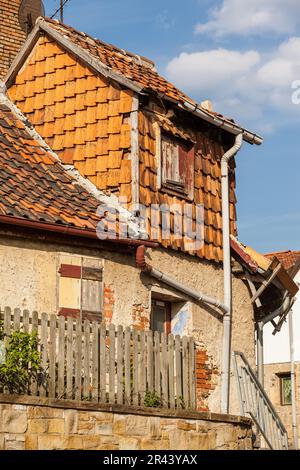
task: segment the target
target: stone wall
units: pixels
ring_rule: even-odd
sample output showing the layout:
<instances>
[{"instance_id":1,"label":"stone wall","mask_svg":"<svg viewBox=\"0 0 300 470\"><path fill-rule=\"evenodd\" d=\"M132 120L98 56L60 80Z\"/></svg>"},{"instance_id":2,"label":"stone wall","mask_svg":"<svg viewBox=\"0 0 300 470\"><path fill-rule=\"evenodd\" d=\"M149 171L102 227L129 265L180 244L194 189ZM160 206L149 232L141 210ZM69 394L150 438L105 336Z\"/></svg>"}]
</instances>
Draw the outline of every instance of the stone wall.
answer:
<instances>
[{"instance_id":1,"label":"stone wall","mask_svg":"<svg viewBox=\"0 0 300 470\"><path fill-rule=\"evenodd\" d=\"M284 405L282 402L280 377L284 374L290 374L291 370L291 363L275 363L273 364L268 364L264 366L264 371L265 389L271 401L283 423L287 431L290 444L292 448L294 444L293 438L292 419L292 405ZM299 425L300 421L300 362L295 362L295 383L296 403L296 407L298 430L298 448L300 445L300 437L299 439L300 427Z\"/></svg>"},{"instance_id":2,"label":"stone wall","mask_svg":"<svg viewBox=\"0 0 300 470\"><path fill-rule=\"evenodd\" d=\"M100 406L89 403L71 402L29 397L0 395L0 450L44 450L61 449L114 450L252 450L252 440L251 421L246 418L205 413L185 412L172 412L168 410L133 408L118 406Z\"/></svg>"}]
</instances>

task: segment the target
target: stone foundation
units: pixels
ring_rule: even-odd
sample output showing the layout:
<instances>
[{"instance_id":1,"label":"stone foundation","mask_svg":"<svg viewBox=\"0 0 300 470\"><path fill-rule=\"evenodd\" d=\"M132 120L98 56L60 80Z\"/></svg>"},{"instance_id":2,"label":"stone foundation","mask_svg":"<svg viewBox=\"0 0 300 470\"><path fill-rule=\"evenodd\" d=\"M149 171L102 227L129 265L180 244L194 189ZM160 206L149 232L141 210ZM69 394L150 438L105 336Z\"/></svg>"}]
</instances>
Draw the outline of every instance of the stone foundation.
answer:
<instances>
[{"instance_id":1,"label":"stone foundation","mask_svg":"<svg viewBox=\"0 0 300 470\"><path fill-rule=\"evenodd\" d=\"M251 422L248 418L204 412L175 411L128 407L119 405L110 406L79 402L22 396L0 395L0 450L41 450L64 449L117 450L208 450L212 449L225 450L247 450L252 449L252 437Z\"/></svg>"}]
</instances>

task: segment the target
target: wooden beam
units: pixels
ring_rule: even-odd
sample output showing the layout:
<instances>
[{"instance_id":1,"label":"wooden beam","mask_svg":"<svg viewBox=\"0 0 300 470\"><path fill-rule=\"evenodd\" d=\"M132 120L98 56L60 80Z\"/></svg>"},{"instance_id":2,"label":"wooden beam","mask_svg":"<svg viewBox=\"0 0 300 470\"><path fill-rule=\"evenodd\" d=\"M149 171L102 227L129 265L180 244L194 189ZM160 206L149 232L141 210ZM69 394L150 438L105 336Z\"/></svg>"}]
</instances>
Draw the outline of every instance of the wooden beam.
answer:
<instances>
[{"instance_id":1,"label":"wooden beam","mask_svg":"<svg viewBox=\"0 0 300 470\"><path fill-rule=\"evenodd\" d=\"M139 159L139 128L138 124L139 102L139 98L137 94L134 94L132 103L131 118L131 159L132 181L132 204L139 204L139 184L140 180Z\"/></svg>"}]
</instances>

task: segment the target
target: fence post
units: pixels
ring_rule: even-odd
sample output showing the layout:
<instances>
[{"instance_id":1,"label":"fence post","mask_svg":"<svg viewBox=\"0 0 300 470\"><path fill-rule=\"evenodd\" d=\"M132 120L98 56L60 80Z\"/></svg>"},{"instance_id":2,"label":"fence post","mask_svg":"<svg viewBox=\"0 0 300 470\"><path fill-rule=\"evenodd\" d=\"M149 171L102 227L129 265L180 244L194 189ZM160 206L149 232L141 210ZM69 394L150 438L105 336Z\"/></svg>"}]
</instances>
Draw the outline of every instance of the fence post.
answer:
<instances>
[{"instance_id":1,"label":"fence post","mask_svg":"<svg viewBox=\"0 0 300 470\"><path fill-rule=\"evenodd\" d=\"M182 406L182 402L181 401L183 396L182 377L182 358L181 343L181 339L179 335L175 335L175 354L176 376L176 404L177 408L178 408Z\"/></svg>"},{"instance_id":2,"label":"fence post","mask_svg":"<svg viewBox=\"0 0 300 470\"><path fill-rule=\"evenodd\" d=\"M161 335L161 365L162 387L162 402L164 407L168 407L168 383L167 352L166 336L163 332Z\"/></svg>"},{"instance_id":3,"label":"fence post","mask_svg":"<svg viewBox=\"0 0 300 470\"><path fill-rule=\"evenodd\" d=\"M82 323L80 318L76 318L75 342L76 340L75 349L75 399L77 400L81 400L82 396L82 375L81 371L82 365Z\"/></svg>"},{"instance_id":4,"label":"fence post","mask_svg":"<svg viewBox=\"0 0 300 470\"><path fill-rule=\"evenodd\" d=\"M83 376L83 391L84 399L89 399L90 397L90 392L89 388L90 384L90 323L87 319L85 320L84 321L84 337L83 360L83 371L84 369Z\"/></svg>"},{"instance_id":5,"label":"fence post","mask_svg":"<svg viewBox=\"0 0 300 470\"><path fill-rule=\"evenodd\" d=\"M125 330L125 403L128 405L132 404L131 403L131 382L132 378L131 376L133 371L131 368L131 331L130 327L126 327Z\"/></svg>"},{"instance_id":6,"label":"fence post","mask_svg":"<svg viewBox=\"0 0 300 470\"><path fill-rule=\"evenodd\" d=\"M182 359L183 377L183 399L185 408L189 408L189 367L188 346L188 339L185 335L182 339L183 361Z\"/></svg>"},{"instance_id":7,"label":"fence post","mask_svg":"<svg viewBox=\"0 0 300 470\"><path fill-rule=\"evenodd\" d=\"M100 353L99 357L100 363L100 400L102 403L106 403L107 399L106 398L106 374L107 370L106 359L106 326L103 322L100 327L100 336L99 343Z\"/></svg>"},{"instance_id":8,"label":"fence post","mask_svg":"<svg viewBox=\"0 0 300 470\"><path fill-rule=\"evenodd\" d=\"M51 398L55 398L56 394L55 395L56 387L56 315L52 314L50 317L50 330L49 353L49 397Z\"/></svg>"},{"instance_id":9,"label":"fence post","mask_svg":"<svg viewBox=\"0 0 300 470\"><path fill-rule=\"evenodd\" d=\"M92 325L92 397L93 401L98 401L99 393L99 337L99 333L98 326L97 322L93 322Z\"/></svg>"},{"instance_id":10,"label":"fence post","mask_svg":"<svg viewBox=\"0 0 300 470\"><path fill-rule=\"evenodd\" d=\"M195 379L196 375L195 366L195 345L193 337L189 338L189 376L190 398L190 407L193 409L197 408L196 407L196 383Z\"/></svg>"},{"instance_id":11,"label":"fence post","mask_svg":"<svg viewBox=\"0 0 300 470\"><path fill-rule=\"evenodd\" d=\"M123 327L119 324L117 331L117 403L119 404L123 404L123 359L124 355L123 340Z\"/></svg>"},{"instance_id":12,"label":"fence post","mask_svg":"<svg viewBox=\"0 0 300 470\"><path fill-rule=\"evenodd\" d=\"M73 330L74 322L72 317L67 317L67 336L66 341L67 345L66 358L66 373L67 377L66 390L66 399L73 399L74 394L73 393L74 388L73 381L74 371L73 348Z\"/></svg>"},{"instance_id":13,"label":"fence post","mask_svg":"<svg viewBox=\"0 0 300 470\"><path fill-rule=\"evenodd\" d=\"M154 390L154 386L153 388L154 381L153 372L153 333L151 330L146 332L147 355L147 384L146 388L151 394Z\"/></svg>"},{"instance_id":14,"label":"fence post","mask_svg":"<svg viewBox=\"0 0 300 470\"><path fill-rule=\"evenodd\" d=\"M65 387L64 383L65 377L65 316L60 316L58 320L58 355L57 362L58 372L58 376L57 395L59 399L64 398L65 392Z\"/></svg>"},{"instance_id":15,"label":"fence post","mask_svg":"<svg viewBox=\"0 0 300 470\"><path fill-rule=\"evenodd\" d=\"M38 312L36 311L35 310L32 314L32 318L31 333L35 333L37 336L38 339ZM31 382L30 389L30 391L31 395L36 396L37 394L37 381L34 377Z\"/></svg>"},{"instance_id":16,"label":"fence post","mask_svg":"<svg viewBox=\"0 0 300 470\"><path fill-rule=\"evenodd\" d=\"M114 405L115 401L115 325L111 324L109 327L109 403Z\"/></svg>"},{"instance_id":17,"label":"fence post","mask_svg":"<svg viewBox=\"0 0 300 470\"><path fill-rule=\"evenodd\" d=\"M169 398L170 408L175 408L175 402L174 381L174 338L173 334L169 334L168 337L168 351L169 377Z\"/></svg>"},{"instance_id":18,"label":"fence post","mask_svg":"<svg viewBox=\"0 0 300 470\"><path fill-rule=\"evenodd\" d=\"M43 370L45 371L47 370L48 352L48 316L46 313L42 313L41 318L41 326L40 330L41 332L40 349L41 353L41 365ZM40 396L46 396L48 388L48 377L44 376L43 375L43 380L41 384L40 383L39 392Z\"/></svg>"},{"instance_id":19,"label":"fence post","mask_svg":"<svg viewBox=\"0 0 300 470\"><path fill-rule=\"evenodd\" d=\"M139 404L139 399L138 390L139 392L138 385L138 336L138 332L134 329L132 333L133 347L133 402L134 406Z\"/></svg>"}]
</instances>

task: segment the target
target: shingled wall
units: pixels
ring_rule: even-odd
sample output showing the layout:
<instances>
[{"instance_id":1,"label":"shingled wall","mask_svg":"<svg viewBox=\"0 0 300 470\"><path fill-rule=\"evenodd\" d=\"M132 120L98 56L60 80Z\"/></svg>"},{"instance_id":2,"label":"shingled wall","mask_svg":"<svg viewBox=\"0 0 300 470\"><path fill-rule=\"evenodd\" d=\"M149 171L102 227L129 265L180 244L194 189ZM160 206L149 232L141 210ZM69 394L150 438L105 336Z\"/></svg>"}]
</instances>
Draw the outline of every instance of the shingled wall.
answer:
<instances>
[{"instance_id":1,"label":"shingled wall","mask_svg":"<svg viewBox=\"0 0 300 470\"><path fill-rule=\"evenodd\" d=\"M54 42L43 35L39 40L28 59L26 65L17 76L15 85L10 88L9 93L10 97L26 115L39 133L64 162L72 164L79 170L82 175L90 179L100 189L117 193L131 199L131 163L129 159L130 155L130 114L132 107L132 91L122 89L115 84L109 83L106 79L94 75L88 68L77 61Z\"/></svg>"}]
</instances>

